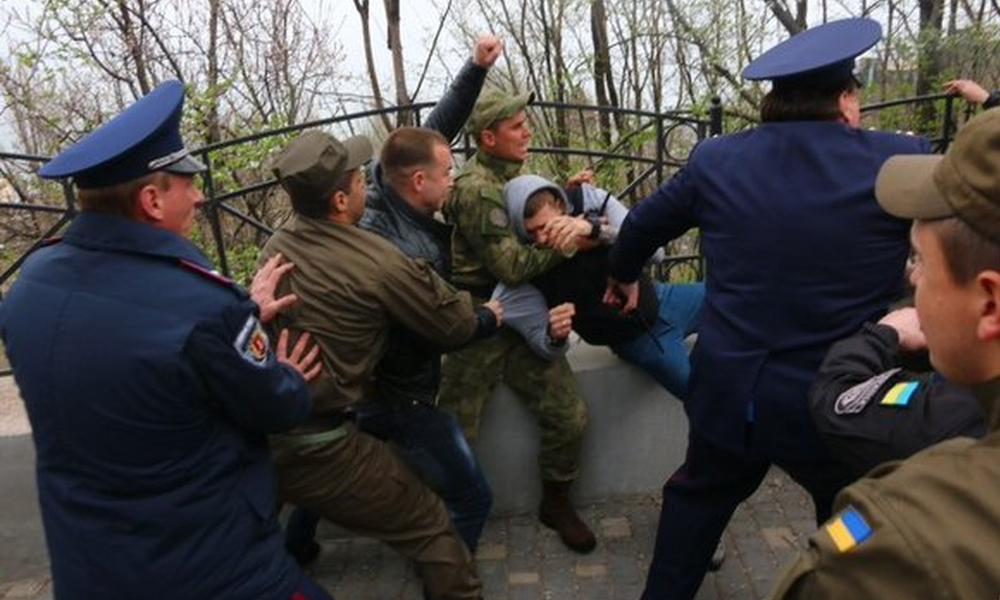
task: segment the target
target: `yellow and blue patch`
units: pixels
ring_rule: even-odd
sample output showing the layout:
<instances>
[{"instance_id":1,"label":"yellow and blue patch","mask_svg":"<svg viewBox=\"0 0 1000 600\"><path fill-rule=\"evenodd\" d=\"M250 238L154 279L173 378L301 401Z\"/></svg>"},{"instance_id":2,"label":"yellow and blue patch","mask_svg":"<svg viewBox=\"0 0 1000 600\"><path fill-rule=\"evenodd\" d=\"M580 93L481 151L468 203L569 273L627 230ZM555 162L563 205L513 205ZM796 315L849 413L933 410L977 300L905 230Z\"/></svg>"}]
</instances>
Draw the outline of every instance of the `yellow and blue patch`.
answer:
<instances>
[{"instance_id":1,"label":"yellow and blue patch","mask_svg":"<svg viewBox=\"0 0 1000 600\"><path fill-rule=\"evenodd\" d=\"M914 382L897 383L887 392L880 402L881 406L906 407L910 404L911 399L919 386L919 382L913 381Z\"/></svg>"},{"instance_id":2,"label":"yellow and blue patch","mask_svg":"<svg viewBox=\"0 0 1000 600\"><path fill-rule=\"evenodd\" d=\"M849 506L824 526L824 530L830 537L839 552L846 552L861 544L871 536L872 530L862 515L854 508Z\"/></svg>"}]
</instances>

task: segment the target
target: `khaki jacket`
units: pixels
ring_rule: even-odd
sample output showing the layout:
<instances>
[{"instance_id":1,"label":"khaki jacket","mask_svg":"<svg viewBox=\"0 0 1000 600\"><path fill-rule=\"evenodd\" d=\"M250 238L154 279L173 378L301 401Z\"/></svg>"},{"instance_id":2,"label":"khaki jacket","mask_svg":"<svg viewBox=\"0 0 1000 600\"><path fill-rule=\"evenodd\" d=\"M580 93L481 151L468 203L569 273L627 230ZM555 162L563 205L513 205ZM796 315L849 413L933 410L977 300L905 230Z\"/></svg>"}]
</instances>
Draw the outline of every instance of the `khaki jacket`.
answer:
<instances>
[{"instance_id":1,"label":"khaki jacket","mask_svg":"<svg viewBox=\"0 0 1000 600\"><path fill-rule=\"evenodd\" d=\"M510 286L524 283L545 272L565 258L553 250L531 247L520 242L511 226L503 198L503 188L508 181L519 174L522 165L490 157L480 151L464 165L456 178L454 194L444 211L446 220L455 226L452 239L452 281L459 287L470 290L482 297L488 297L499 280Z\"/></svg>"},{"instance_id":2,"label":"khaki jacket","mask_svg":"<svg viewBox=\"0 0 1000 600\"><path fill-rule=\"evenodd\" d=\"M989 434L981 440L957 439L939 444L904 461L884 464L844 490L834 503L838 514L809 538L809 548L785 574L773 597L777 599L878 599L901 598L972 600L996 600L1000 595L1000 420L996 411L1000 405L1000 382L975 391L991 418ZM845 518L851 521L853 527L840 527Z\"/></svg>"},{"instance_id":3,"label":"khaki jacket","mask_svg":"<svg viewBox=\"0 0 1000 600\"><path fill-rule=\"evenodd\" d=\"M373 371L386 349L390 322L399 323L441 348L457 347L470 340L477 329L477 320L470 296L451 287L426 262L410 259L389 242L370 232L324 220L294 216L289 223L276 232L264 247L263 260L279 252L296 265L284 280L278 292L297 294L299 303L278 317L273 325L277 329L287 327L294 332L309 331L321 347L324 370L311 387L315 415L323 415L372 397Z\"/></svg>"}]
</instances>

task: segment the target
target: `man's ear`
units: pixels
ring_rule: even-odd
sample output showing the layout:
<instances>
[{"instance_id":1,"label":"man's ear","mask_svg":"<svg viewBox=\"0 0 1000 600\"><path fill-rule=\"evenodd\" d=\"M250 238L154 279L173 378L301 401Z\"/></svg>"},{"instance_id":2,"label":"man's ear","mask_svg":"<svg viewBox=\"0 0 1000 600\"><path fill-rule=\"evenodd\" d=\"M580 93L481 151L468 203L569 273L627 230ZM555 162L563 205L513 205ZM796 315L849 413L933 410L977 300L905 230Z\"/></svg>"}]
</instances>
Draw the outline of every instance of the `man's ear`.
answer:
<instances>
[{"instance_id":1,"label":"man's ear","mask_svg":"<svg viewBox=\"0 0 1000 600\"><path fill-rule=\"evenodd\" d=\"M147 184L139 190L135 206L140 220L152 223L157 223L163 220L164 216L164 204L162 194L162 190L155 185L151 184Z\"/></svg>"},{"instance_id":2,"label":"man's ear","mask_svg":"<svg viewBox=\"0 0 1000 600\"><path fill-rule=\"evenodd\" d=\"M332 196L330 202L331 211L335 213L341 213L347 211L349 197L343 191L337 190Z\"/></svg>"},{"instance_id":3,"label":"man's ear","mask_svg":"<svg viewBox=\"0 0 1000 600\"><path fill-rule=\"evenodd\" d=\"M979 318L977 328L977 336L982 341L995 341L1000 340L1000 272L990 270L979 273L976 277L975 283L979 296Z\"/></svg>"},{"instance_id":4,"label":"man's ear","mask_svg":"<svg viewBox=\"0 0 1000 600\"><path fill-rule=\"evenodd\" d=\"M492 130L488 129L484 129L480 133L478 142L479 146L487 148L492 148L495 144L496 139L495 134Z\"/></svg>"}]
</instances>

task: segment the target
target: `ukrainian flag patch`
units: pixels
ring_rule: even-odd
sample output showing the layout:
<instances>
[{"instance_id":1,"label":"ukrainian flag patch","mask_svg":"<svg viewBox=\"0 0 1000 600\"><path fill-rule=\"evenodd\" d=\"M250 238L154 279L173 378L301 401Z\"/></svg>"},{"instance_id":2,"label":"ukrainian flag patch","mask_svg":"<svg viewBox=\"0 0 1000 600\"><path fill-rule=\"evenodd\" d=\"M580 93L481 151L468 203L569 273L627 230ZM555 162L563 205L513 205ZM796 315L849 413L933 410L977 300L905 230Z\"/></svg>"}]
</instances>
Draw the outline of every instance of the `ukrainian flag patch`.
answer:
<instances>
[{"instance_id":1,"label":"ukrainian flag patch","mask_svg":"<svg viewBox=\"0 0 1000 600\"><path fill-rule=\"evenodd\" d=\"M871 536L872 530L861 514L850 505L824 526L824 531L829 535L838 551L842 553L848 551L862 543Z\"/></svg>"},{"instance_id":2,"label":"ukrainian flag patch","mask_svg":"<svg viewBox=\"0 0 1000 600\"><path fill-rule=\"evenodd\" d=\"M882 399L880 404L885 406L904 407L908 406L913 395L919 386L919 382L915 382L897 383L891 388Z\"/></svg>"}]
</instances>

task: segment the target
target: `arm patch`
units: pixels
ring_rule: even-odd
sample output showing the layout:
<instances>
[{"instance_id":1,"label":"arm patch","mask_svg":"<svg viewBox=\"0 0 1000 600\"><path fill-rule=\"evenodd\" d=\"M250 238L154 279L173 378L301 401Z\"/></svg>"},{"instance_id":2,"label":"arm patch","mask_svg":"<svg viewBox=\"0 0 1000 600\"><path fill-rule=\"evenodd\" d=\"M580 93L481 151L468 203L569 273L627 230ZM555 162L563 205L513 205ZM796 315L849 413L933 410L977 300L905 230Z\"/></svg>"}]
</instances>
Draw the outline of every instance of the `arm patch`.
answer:
<instances>
[{"instance_id":1,"label":"arm patch","mask_svg":"<svg viewBox=\"0 0 1000 600\"><path fill-rule=\"evenodd\" d=\"M902 369L894 368L879 374L846 390L838 396L834 406L834 411L836 415L856 414L861 412L876 395L881 387Z\"/></svg>"},{"instance_id":2,"label":"arm patch","mask_svg":"<svg viewBox=\"0 0 1000 600\"><path fill-rule=\"evenodd\" d=\"M256 366L262 367L266 364L270 350L268 338L260 322L255 315L251 314L247 319L233 344L240 356L246 361Z\"/></svg>"}]
</instances>

